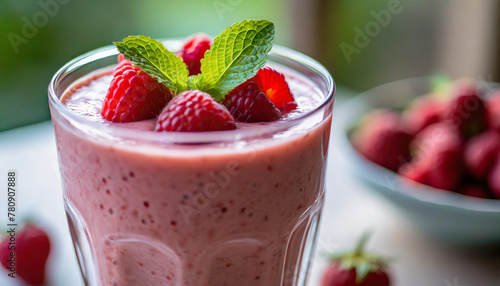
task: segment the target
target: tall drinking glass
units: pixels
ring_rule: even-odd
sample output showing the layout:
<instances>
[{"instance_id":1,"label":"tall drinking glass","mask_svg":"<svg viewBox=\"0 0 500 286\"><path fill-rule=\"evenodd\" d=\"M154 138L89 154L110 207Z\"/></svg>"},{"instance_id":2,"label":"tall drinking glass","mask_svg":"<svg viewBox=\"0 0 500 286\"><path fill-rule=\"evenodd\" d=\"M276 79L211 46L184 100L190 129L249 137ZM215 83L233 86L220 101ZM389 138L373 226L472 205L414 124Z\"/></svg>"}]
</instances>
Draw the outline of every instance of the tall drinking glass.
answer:
<instances>
[{"instance_id":1,"label":"tall drinking glass","mask_svg":"<svg viewBox=\"0 0 500 286\"><path fill-rule=\"evenodd\" d=\"M241 124L238 130L194 133L158 132L136 128L141 123L123 124L97 122L70 110L61 100L63 94L74 91L88 74L113 65L116 61L117 50L112 47L104 47L81 56L69 62L56 73L49 85L49 101L56 138L67 216L75 248L86 285L173 285L177 286L228 285L305 285L324 199L324 181L334 96L334 82L325 68L315 61L297 52L281 47L274 47L269 56L269 65L285 73L298 104L311 105L308 110L296 116L269 123ZM182 44L181 40L166 40L165 45L174 52Z\"/></svg>"}]
</instances>

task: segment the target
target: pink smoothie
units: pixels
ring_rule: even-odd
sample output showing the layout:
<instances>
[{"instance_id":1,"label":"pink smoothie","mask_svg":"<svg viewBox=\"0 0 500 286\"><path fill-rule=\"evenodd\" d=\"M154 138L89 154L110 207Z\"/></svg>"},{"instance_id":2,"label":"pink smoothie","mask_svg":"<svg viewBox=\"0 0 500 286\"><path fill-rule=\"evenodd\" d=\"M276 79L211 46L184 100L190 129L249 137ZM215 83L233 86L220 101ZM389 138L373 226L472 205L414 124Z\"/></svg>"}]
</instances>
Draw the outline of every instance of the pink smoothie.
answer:
<instances>
[{"instance_id":1,"label":"pink smoothie","mask_svg":"<svg viewBox=\"0 0 500 286\"><path fill-rule=\"evenodd\" d=\"M315 230L323 202L325 165L330 131L331 105L325 114L317 114L292 128L277 132L272 131L284 122L297 118L321 104L324 99L316 86L309 79L287 72L287 79L300 108L277 122L261 124L239 124L235 134L242 134L241 139L225 142L198 144L175 144L165 141L153 143L137 135L151 136L162 135L152 131L156 119L124 124L112 124L102 119L99 112L111 78L109 69L100 71L83 78L67 89L62 98L66 107L104 130L122 129L120 135L130 130L132 139L119 138L111 133L103 134L75 126L62 119L54 118L54 123L68 214L78 248L90 244L94 263L84 262L82 266L87 273L95 272L99 285L152 285L199 286L296 285L300 273L307 270L306 262L313 244ZM246 131L257 131L260 135L245 136Z\"/></svg>"}]
</instances>

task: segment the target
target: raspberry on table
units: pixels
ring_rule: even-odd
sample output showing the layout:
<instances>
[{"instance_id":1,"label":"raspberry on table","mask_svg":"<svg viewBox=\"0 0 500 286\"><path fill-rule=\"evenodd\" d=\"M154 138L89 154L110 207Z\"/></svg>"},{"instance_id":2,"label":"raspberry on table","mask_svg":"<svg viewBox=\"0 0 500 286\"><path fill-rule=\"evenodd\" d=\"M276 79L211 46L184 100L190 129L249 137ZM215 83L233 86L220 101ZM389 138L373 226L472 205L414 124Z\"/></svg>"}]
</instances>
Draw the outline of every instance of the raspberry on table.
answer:
<instances>
[{"instance_id":1,"label":"raspberry on table","mask_svg":"<svg viewBox=\"0 0 500 286\"><path fill-rule=\"evenodd\" d=\"M120 123L137 121L154 118L160 113L162 109L171 99L173 95L171 91L164 85L160 83L138 67L133 65L120 54L118 57L119 65L113 70L113 77L103 103L101 114L106 120Z\"/></svg>"},{"instance_id":2,"label":"raspberry on table","mask_svg":"<svg viewBox=\"0 0 500 286\"><path fill-rule=\"evenodd\" d=\"M161 113L156 124L155 131L166 131L193 132L202 131L219 131L236 129L236 125L234 117L229 112L226 107L221 104L216 102L209 94L198 90L190 90L181 93L168 103Z\"/></svg>"}]
</instances>

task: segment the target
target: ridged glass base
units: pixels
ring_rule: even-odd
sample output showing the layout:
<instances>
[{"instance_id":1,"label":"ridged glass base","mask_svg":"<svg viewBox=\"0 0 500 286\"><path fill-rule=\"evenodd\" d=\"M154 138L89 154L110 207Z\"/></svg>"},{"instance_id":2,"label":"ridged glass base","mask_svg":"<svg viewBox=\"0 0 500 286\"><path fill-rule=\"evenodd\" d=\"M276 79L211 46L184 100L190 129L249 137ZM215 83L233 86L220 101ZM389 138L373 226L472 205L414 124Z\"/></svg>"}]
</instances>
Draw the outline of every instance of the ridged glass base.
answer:
<instances>
[{"instance_id":1,"label":"ridged glass base","mask_svg":"<svg viewBox=\"0 0 500 286\"><path fill-rule=\"evenodd\" d=\"M107 276L112 275L118 278L111 286L160 285L187 286L194 281L188 281L183 273L183 266L198 267L206 272L196 281L196 285L234 285L234 276L244 282L237 285L264 285L271 286L268 281L275 281L273 285L288 286L305 286L307 283L311 259L314 253L317 230L324 198L323 193L302 216L290 233L285 247L271 246L264 236L260 236L241 238L218 242L207 247L205 251L197 261L187 261L178 255L169 247L160 241L132 233L107 234L103 244L99 247L94 247L91 237L96 234L89 233L86 223L68 199L64 201L70 229L85 285L90 286L104 285L99 282L99 276ZM96 260L96 255L91 249L102 249L104 261ZM256 270L261 275L255 275L255 265L261 266ZM273 266L280 265L281 269Z\"/></svg>"}]
</instances>

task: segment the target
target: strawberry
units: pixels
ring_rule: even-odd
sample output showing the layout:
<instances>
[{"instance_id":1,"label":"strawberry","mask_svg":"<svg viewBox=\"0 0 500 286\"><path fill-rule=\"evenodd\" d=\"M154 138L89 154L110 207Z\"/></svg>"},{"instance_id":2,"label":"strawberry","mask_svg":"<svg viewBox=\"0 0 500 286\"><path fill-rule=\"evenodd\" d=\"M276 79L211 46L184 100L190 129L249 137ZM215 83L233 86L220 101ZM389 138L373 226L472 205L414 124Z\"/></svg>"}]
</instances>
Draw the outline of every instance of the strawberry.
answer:
<instances>
[{"instance_id":1,"label":"strawberry","mask_svg":"<svg viewBox=\"0 0 500 286\"><path fill-rule=\"evenodd\" d=\"M233 89L225 98L223 103L227 106L231 114L240 122L261 122L278 120L282 115L279 109L277 109L273 103L268 99L266 95L261 89L255 78L251 78L242 84Z\"/></svg>"},{"instance_id":2,"label":"strawberry","mask_svg":"<svg viewBox=\"0 0 500 286\"><path fill-rule=\"evenodd\" d=\"M454 125L461 133L464 137L468 138L487 129L487 115L485 105L482 99L477 94L474 86L467 84L460 84L455 87L452 98L447 105L444 111L442 119L452 122Z\"/></svg>"},{"instance_id":3,"label":"strawberry","mask_svg":"<svg viewBox=\"0 0 500 286\"><path fill-rule=\"evenodd\" d=\"M461 149L452 149L448 150L442 149L435 153L435 157L432 159L428 159L433 163L426 166L431 166L427 178L427 184L433 187L440 189L453 191L460 185L463 173L463 160L461 154Z\"/></svg>"},{"instance_id":4,"label":"strawberry","mask_svg":"<svg viewBox=\"0 0 500 286\"><path fill-rule=\"evenodd\" d=\"M11 244L10 235L0 243L0 259L3 266L10 272L10 263L11 253L15 253L15 271L17 275L30 285L43 285L45 281L45 274L46 262L50 252L50 241L46 232L37 226L32 224L28 224L17 233L16 236L15 244ZM15 245L15 249L11 247Z\"/></svg>"},{"instance_id":5,"label":"strawberry","mask_svg":"<svg viewBox=\"0 0 500 286\"><path fill-rule=\"evenodd\" d=\"M204 57L205 52L211 48L212 41L209 37L203 34L198 34L186 40L183 47L177 54L183 61L187 66L189 71L189 75L196 75L200 73L201 61Z\"/></svg>"},{"instance_id":6,"label":"strawberry","mask_svg":"<svg viewBox=\"0 0 500 286\"><path fill-rule=\"evenodd\" d=\"M489 187L495 198L500 199L500 155L497 155L495 162L492 167L489 174L488 179L488 183Z\"/></svg>"},{"instance_id":7,"label":"strawberry","mask_svg":"<svg viewBox=\"0 0 500 286\"><path fill-rule=\"evenodd\" d=\"M417 169L412 171L421 174L419 182L426 184L439 189L450 190L456 189L460 184L464 170L462 154L462 143L460 135L451 123L447 122L440 122L432 125L422 131L417 135L412 143L412 147L414 150L414 160L409 164L412 164L412 169L407 167L399 172L403 175L410 175L408 170Z\"/></svg>"},{"instance_id":8,"label":"strawberry","mask_svg":"<svg viewBox=\"0 0 500 286\"><path fill-rule=\"evenodd\" d=\"M412 147L413 151L419 155L423 155L425 153L432 153L439 150L444 149L454 149L462 146L462 139L461 135L453 125L449 122L441 122L432 125L425 129L417 135L414 139L412 143Z\"/></svg>"},{"instance_id":9,"label":"strawberry","mask_svg":"<svg viewBox=\"0 0 500 286\"><path fill-rule=\"evenodd\" d=\"M260 82L261 89L266 95L269 100L280 110L282 114L286 114L296 109L297 105L287 83L283 74L269 67L264 67L259 69L256 75L259 79L255 82Z\"/></svg>"},{"instance_id":10,"label":"strawberry","mask_svg":"<svg viewBox=\"0 0 500 286\"><path fill-rule=\"evenodd\" d=\"M352 139L354 145L358 151L368 159L390 170L397 171L400 165L410 160L409 144L412 138L411 135L406 132L398 114L394 112L385 110L379 110L370 113L365 117L364 122L356 132Z\"/></svg>"},{"instance_id":11,"label":"strawberry","mask_svg":"<svg viewBox=\"0 0 500 286\"><path fill-rule=\"evenodd\" d=\"M119 56L120 64L113 70L113 78L103 103L101 114L106 120L119 123L138 121L156 117L167 103L173 96L171 91L164 85L159 83L140 68L131 64L129 60L123 58L123 56Z\"/></svg>"},{"instance_id":12,"label":"strawberry","mask_svg":"<svg viewBox=\"0 0 500 286\"><path fill-rule=\"evenodd\" d=\"M159 116L158 120L155 127L155 131L178 131L182 132L215 131L229 130L236 129L235 119L229 112L226 107L218 103L208 94L204 92L196 90L190 90L181 93L168 103Z\"/></svg>"},{"instance_id":13,"label":"strawberry","mask_svg":"<svg viewBox=\"0 0 500 286\"><path fill-rule=\"evenodd\" d=\"M458 193L460 193L464 195L473 197L485 199L489 199L490 195L487 189L487 188L484 187L478 184L467 184L469 185L462 186L458 191Z\"/></svg>"},{"instance_id":14,"label":"strawberry","mask_svg":"<svg viewBox=\"0 0 500 286\"><path fill-rule=\"evenodd\" d=\"M495 129L500 132L500 89L494 92L485 103L486 103L486 106L488 118L488 124L489 128Z\"/></svg>"},{"instance_id":15,"label":"strawberry","mask_svg":"<svg viewBox=\"0 0 500 286\"><path fill-rule=\"evenodd\" d=\"M390 286L390 278L386 270L387 266L386 259L370 254L365 253L364 246L368 237L366 234L360 241L355 251L332 256L329 265L323 274L321 281L321 286Z\"/></svg>"},{"instance_id":16,"label":"strawberry","mask_svg":"<svg viewBox=\"0 0 500 286\"><path fill-rule=\"evenodd\" d=\"M464 154L464 159L467 169L471 175L480 180L485 180L487 177L494 163L497 154L500 154L500 134L491 130L479 134L471 138L466 144Z\"/></svg>"},{"instance_id":17,"label":"strawberry","mask_svg":"<svg viewBox=\"0 0 500 286\"><path fill-rule=\"evenodd\" d=\"M403 112L403 118L405 125L407 129L410 134L415 135L419 132L427 127L432 124L439 122L444 105L442 102L435 100L431 98L425 97L417 101Z\"/></svg>"},{"instance_id":18,"label":"strawberry","mask_svg":"<svg viewBox=\"0 0 500 286\"><path fill-rule=\"evenodd\" d=\"M414 160L410 162L403 165L398 169L398 173L406 178L419 183L429 185L428 180L428 176L432 169L429 165L430 161L425 161L421 160L421 161Z\"/></svg>"}]
</instances>

